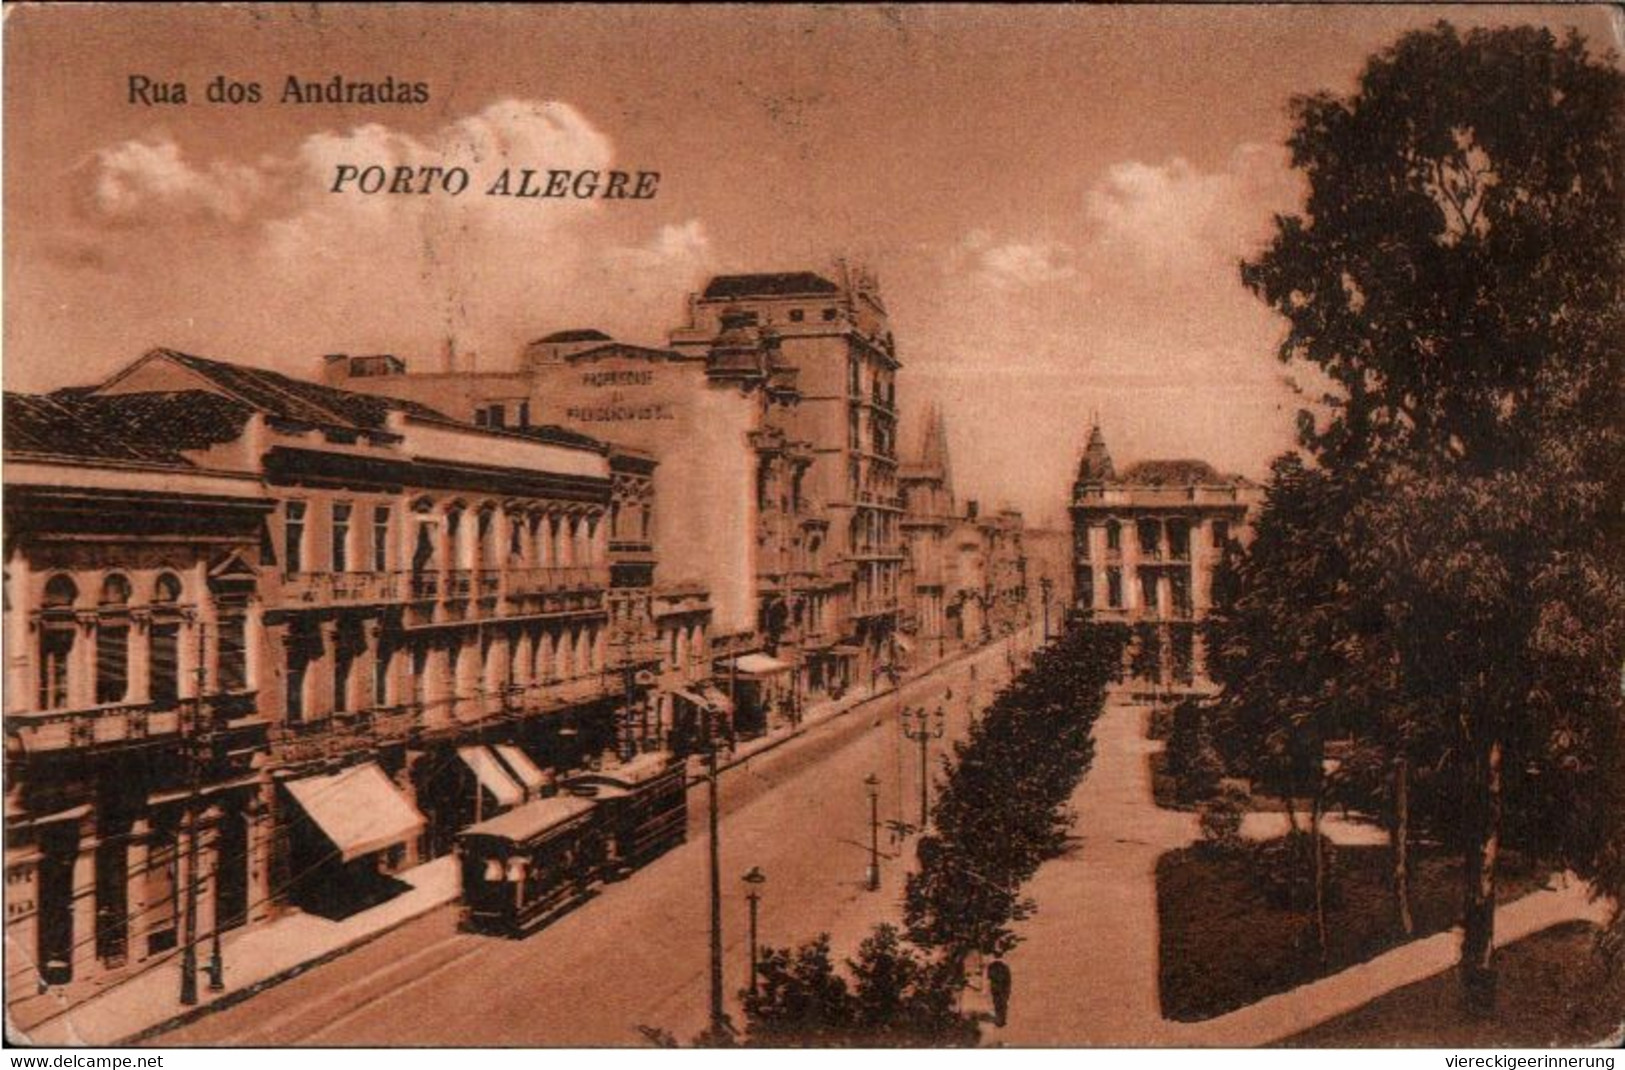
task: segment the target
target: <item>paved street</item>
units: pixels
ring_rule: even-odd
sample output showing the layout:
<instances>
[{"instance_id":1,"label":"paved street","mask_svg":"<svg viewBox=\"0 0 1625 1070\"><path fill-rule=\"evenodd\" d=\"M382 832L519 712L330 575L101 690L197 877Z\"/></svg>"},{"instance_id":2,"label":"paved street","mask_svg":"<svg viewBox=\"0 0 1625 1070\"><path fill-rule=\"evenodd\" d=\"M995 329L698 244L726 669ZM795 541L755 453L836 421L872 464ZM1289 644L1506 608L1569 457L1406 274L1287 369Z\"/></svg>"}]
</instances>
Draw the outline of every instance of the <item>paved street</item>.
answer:
<instances>
[{"instance_id":1,"label":"paved street","mask_svg":"<svg viewBox=\"0 0 1625 1070\"><path fill-rule=\"evenodd\" d=\"M622 1045L642 1043L639 1025L668 1029L685 1042L705 1026L708 987L704 785L691 791L689 842L529 938L517 941L459 933L453 908L429 914L311 972L152 1041L158 1044L374 1045L483 1044L522 1045ZM763 942L795 942L828 930L841 954L852 951L874 921L897 916L904 859L884 861L881 892L864 891L869 813L863 779L872 772L881 778L881 819L918 820L918 749L900 738L897 711L905 704L936 706L950 688L948 740L963 734L973 693L979 705L1006 676L1006 647L1001 643L875 699L731 770L722 778L725 970L732 1015L740 1020L731 996L746 982L747 936L740 874L757 865L768 875L761 913Z\"/></svg>"}]
</instances>

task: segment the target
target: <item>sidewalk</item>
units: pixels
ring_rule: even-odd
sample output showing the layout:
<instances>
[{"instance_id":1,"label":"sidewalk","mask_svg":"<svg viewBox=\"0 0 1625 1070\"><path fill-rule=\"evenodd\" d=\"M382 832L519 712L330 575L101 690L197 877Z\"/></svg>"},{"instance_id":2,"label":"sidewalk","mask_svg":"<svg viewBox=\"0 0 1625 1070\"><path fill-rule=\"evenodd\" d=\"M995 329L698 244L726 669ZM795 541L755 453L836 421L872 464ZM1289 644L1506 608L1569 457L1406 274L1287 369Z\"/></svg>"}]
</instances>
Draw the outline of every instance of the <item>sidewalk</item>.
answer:
<instances>
[{"instance_id":1,"label":"sidewalk","mask_svg":"<svg viewBox=\"0 0 1625 1070\"><path fill-rule=\"evenodd\" d=\"M186 1007L179 1003L179 955L175 952L87 996L75 992L76 1002L59 992L24 999L7 1008L9 1037L42 1046L93 1046L126 1042L228 1006L359 946L457 899L460 885L455 856L446 856L397 875L413 888L385 903L336 922L300 912L223 937L226 990L211 993L200 961L197 1006ZM797 724L749 741L726 756L718 768L725 772L895 689L858 687L838 699L817 704ZM960 651L902 679L901 687L998 646L997 642ZM206 962L206 945L199 955Z\"/></svg>"},{"instance_id":2,"label":"sidewalk","mask_svg":"<svg viewBox=\"0 0 1625 1070\"><path fill-rule=\"evenodd\" d=\"M1195 814L1160 809L1153 800L1148 756L1163 745L1145 738L1148 708L1110 704L1096 724L1096 759L1070 800L1077 814L1078 841L1066 856L1044 864L1028 889L1039 910L1020 930L1025 941L1008 957L1016 981L1006 1028L985 1030L985 1041L1016 1046L1257 1046L1272 1043L1360 1006L1385 993L1452 968L1458 955L1459 929L1411 942L1359 965L1202 1023L1173 1022L1162 1018L1159 998L1156 866L1161 853L1188 845L1198 838ZM1579 882L1566 879L1559 889L1534 893L1497 910L1496 941L1499 946L1568 920L1604 920L1608 904L1589 902ZM1325 821L1327 836L1341 843L1385 842L1372 826L1338 818ZM1285 832L1284 814L1251 815L1243 833L1258 839Z\"/></svg>"},{"instance_id":3,"label":"sidewalk","mask_svg":"<svg viewBox=\"0 0 1625 1070\"><path fill-rule=\"evenodd\" d=\"M209 992L206 973L200 967L198 1005L189 1009L179 1003L179 956L173 954L69 1008L55 1008L45 999L29 1001L9 1024L12 1038L43 1046L110 1045L128 1041L159 1026L189 1019L242 999L383 934L455 899L459 891L456 858L449 855L397 875L413 888L387 902L335 922L300 912L223 937L226 989L219 993Z\"/></svg>"}]
</instances>

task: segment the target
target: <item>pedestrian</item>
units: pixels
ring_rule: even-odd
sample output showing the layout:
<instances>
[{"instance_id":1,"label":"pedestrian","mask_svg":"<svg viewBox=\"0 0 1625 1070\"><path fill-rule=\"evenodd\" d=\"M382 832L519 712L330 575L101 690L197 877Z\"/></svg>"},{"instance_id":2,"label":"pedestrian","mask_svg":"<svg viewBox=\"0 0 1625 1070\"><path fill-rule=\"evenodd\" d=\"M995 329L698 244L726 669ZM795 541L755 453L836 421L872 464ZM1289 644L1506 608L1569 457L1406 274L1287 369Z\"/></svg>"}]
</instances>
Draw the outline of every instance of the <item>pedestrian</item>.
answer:
<instances>
[{"instance_id":1,"label":"pedestrian","mask_svg":"<svg viewBox=\"0 0 1625 1070\"><path fill-rule=\"evenodd\" d=\"M1005 1026L1012 985L1012 977L1010 967L1001 959L996 959L987 966L987 975L994 1008L994 1024L1001 1028Z\"/></svg>"}]
</instances>

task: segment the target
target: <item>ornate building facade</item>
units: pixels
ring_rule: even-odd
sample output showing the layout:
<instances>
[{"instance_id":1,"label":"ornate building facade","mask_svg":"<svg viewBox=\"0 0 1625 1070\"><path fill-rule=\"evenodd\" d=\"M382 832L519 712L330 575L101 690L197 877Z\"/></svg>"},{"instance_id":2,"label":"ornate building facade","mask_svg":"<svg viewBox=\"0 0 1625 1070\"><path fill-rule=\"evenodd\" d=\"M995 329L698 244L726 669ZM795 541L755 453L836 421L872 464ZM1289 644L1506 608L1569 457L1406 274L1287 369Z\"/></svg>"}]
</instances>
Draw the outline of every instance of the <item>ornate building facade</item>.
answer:
<instances>
[{"instance_id":1,"label":"ornate building facade","mask_svg":"<svg viewBox=\"0 0 1625 1070\"><path fill-rule=\"evenodd\" d=\"M7 395L7 803L8 946L45 987L81 983L173 952L193 899L197 931L249 923L292 905L333 915L370 899L385 875L446 852L462 826L550 790L559 773L608 765L672 745L673 726L663 692L682 687L707 660L708 600L703 588L656 592L654 459L565 430L477 428L412 402L394 401L159 349L99 385L40 397Z\"/></svg>"},{"instance_id":2,"label":"ornate building facade","mask_svg":"<svg viewBox=\"0 0 1625 1070\"><path fill-rule=\"evenodd\" d=\"M1116 469L1099 426L1092 428L1072 491L1074 604L1099 620L1118 621L1134 626L1136 638L1131 655L1131 676L1147 687L1199 688L1205 685L1199 624L1212 604L1212 577L1224 549L1233 540L1245 542L1261 489L1245 477L1221 475L1205 462L1194 460L1151 460Z\"/></svg>"}]
</instances>

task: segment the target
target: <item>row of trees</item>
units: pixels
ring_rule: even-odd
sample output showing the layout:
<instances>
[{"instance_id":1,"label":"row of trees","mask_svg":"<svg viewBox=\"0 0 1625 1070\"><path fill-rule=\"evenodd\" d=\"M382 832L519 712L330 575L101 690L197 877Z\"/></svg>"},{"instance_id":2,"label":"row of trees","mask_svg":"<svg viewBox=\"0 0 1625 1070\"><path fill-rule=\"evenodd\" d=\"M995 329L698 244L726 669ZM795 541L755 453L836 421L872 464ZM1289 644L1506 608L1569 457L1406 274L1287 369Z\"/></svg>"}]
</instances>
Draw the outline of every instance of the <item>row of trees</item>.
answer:
<instances>
[{"instance_id":1,"label":"row of trees","mask_svg":"<svg viewBox=\"0 0 1625 1070\"><path fill-rule=\"evenodd\" d=\"M1616 898L1625 882L1625 762L1621 668L1625 660L1625 77L1573 35L1563 41L1530 27L1459 33L1445 23L1407 36L1369 61L1352 96L1321 94L1294 100L1293 163L1309 180L1304 214L1277 218L1274 241L1241 269L1243 282L1288 321L1281 359L1314 370L1329 388L1300 419L1300 451L1275 462L1252 544L1220 570L1208 632L1209 670L1223 687L1214 733L1221 749L1277 795L1312 799L1312 826L1333 791L1380 808L1392 832L1396 920L1408 929L1407 847L1421 831L1459 851L1464 861L1462 975L1469 1006L1484 1012L1494 1005L1494 880L1503 842L1576 871ZM1358 746L1341 764L1325 761L1328 739L1354 739Z\"/></svg>"},{"instance_id":2,"label":"row of trees","mask_svg":"<svg viewBox=\"0 0 1625 1070\"><path fill-rule=\"evenodd\" d=\"M1020 889L1042 862L1063 850L1072 819L1064 804L1091 761L1091 728L1104 704L1106 686L1120 669L1129 634L1124 626L1076 625L1035 654L1032 666L998 695L943 762L932 832L919 839L919 869L908 877L905 898L906 935L887 925L878 926L841 973L824 936L794 948L768 948L761 954L757 991L745 995L748 1044L879 1047L974 1045L979 1035L975 1020L957 1010L971 954L1003 955L1019 942L1012 926L1034 910Z\"/></svg>"}]
</instances>

